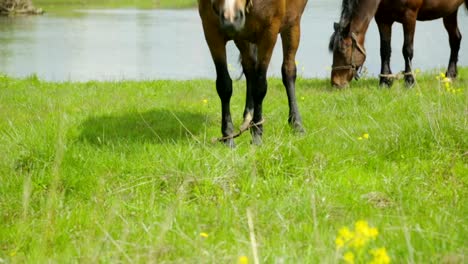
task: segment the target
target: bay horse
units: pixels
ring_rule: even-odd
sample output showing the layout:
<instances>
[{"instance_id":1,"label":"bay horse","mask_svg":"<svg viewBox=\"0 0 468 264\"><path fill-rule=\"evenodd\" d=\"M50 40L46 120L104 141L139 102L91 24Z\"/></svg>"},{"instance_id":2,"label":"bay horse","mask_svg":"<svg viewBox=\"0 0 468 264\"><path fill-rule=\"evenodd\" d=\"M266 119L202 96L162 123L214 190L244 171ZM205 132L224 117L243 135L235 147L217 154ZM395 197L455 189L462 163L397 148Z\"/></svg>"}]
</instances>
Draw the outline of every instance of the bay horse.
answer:
<instances>
[{"instance_id":1,"label":"bay horse","mask_svg":"<svg viewBox=\"0 0 468 264\"><path fill-rule=\"evenodd\" d=\"M221 130L223 137L218 140L234 148L234 138L244 131L250 129L252 137L252 143L258 145L262 143L263 127L262 104L267 91L267 71L278 36L280 33L283 47L282 80L287 93L289 108L289 123L295 131L303 132L302 120L299 112L295 94L296 69L295 58L300 43L300 25L301 17L308 0L198 0L198 6L206 41L210 51L216 70L216 89L221 101L222 116L221 125ZM246 101L243 116L244 120L239 133L235 134L230 111L230 101L232 94L232 81L228 71L226 55L226 43L232 39L240 52L240 59L243 71L246 78Z\"/></svg>"},{"instance_id":2,"label":"bay horse","mask_svg":"<svg viewBox=\"0 0 468 264\"><path fill-rule=\"evenodd\" d=\"M346 85L354 78L358 78L358 73L366 58L366 54L364 46L365 35L369 24L374 16L380 33L380 49L381 63L380 86L392 86L393 75L390 66L392 25L396 21L402 24L404 33L403 55L405 60L404 78L407 86L411 87L415 81L412 72L413 45L416 20L426 21L441 18L448 33L451 52L446 77L455 78L457 74L457 63L461 40L461 34L458 28L457 15L459 7L465 2L468 9L468 0L343 0L340 23L334 23L334 32L330 40L329 50L333 52L333 63L331 77L332 85L340 87Z\"/></svg>"}]
</instances>

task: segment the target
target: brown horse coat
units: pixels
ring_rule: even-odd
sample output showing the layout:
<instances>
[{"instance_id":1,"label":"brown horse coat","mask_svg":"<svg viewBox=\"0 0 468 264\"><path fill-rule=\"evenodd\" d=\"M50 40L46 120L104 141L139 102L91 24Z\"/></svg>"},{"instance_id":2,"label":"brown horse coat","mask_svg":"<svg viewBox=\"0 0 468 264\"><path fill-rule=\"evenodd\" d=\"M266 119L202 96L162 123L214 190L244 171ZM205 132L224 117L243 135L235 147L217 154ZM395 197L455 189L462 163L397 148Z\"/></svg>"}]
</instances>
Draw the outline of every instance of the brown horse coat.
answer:
<instances>
[{"instance_id":1,"label":"brown horse coat","mask_svg":"<svg viewBox=\"0 0 468 264\"><path fill-rule=\"evenodd\" d=\"M390 68L392 23L397 22L403 24L404 37L403 54L405 61L405 69L404 73L406 84L411 87L414 83L411 61L413 57L413 43L416 24L416 20L431 20L443 18L444 25L448 33L451 52L446 76L455 78L457 74L457 67L458 53L460 48L461 36L458 26L457 19L458 8L465 2L468 8L468 0L347 0L343 0L341 21L336 28L330 44L333 54L332 84L339 86L347 84L356 74L357 69L365 62L365 52L354 52L359 47L363 47L366 32L369 24L374 16L378 26L381 40L381 57L382 63L380 83L388 86L392 84L392 76Z\"/></svg>"},{"instance_id":2,"label":"brown horse coat","mask_svg":"<svg viewBox=\"0 0 468 264\"><path fill-rule=\"evenodd\" d=\"M246 77L247 89L246 102L244 112L244 122L240 130L251 129L254 144L260 144L263 131L262 103L267 91L267 71L278 34L281 34L283 46L283 54L282 77L287 92L289 105L289 122L296 131L303 131L302 123L295 97L295 87L296 73L295 56L299 45L300 35L300 19L308 0L199 0L199 13L202 21L205 37L215 65L217 74L216 87L222 106L222 117L221 128L223 136L222 140L230 146L234 145L233 140L235 136L230 111L230 100L232 93L232 82L227 69L226 52L226 45L227 41L233 40L241 53L241 60L243 71ZM235 1L236 10L225 10L225 1Z\"/></svg>"}]
</instances>

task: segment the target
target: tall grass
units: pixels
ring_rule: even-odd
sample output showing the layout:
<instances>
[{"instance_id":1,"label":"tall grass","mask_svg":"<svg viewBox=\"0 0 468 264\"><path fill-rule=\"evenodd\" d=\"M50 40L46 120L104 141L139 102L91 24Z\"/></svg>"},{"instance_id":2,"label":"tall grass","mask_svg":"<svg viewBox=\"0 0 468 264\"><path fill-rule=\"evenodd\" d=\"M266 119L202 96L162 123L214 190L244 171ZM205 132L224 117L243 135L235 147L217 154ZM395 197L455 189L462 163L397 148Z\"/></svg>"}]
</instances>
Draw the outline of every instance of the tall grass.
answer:
<instances>
[{"instance_id":1,"label":"tall grass","mask_svg":"<svg viewBox=\"0 0 468 264\"><path fill-rule=\"evenodd\" d=\"M220 104L212 80L176 81L53 83L41 81L34 77L20 79L0 76L0 262L73 262L235 263L243 256L253 261L255 247L260 263L341 263L341 252L336 252L335 239L339 229L362 219L379 229L378 245L385 247L394 262L437 263L462 263L466 261L468 179L467 162L467 108L468 70L462 69L459 80L452 84L457 92L448 91L431 73L418 77L418 86L409 90L399 81L390 89L379 88L376 79L363 80L344 90L331 89L327 80L298 79L297 94L307 132L304 136L293 135L286 123L288 110L286 96L280 80L272 78L264 105L265 123L264 146L251 146L249 134L241 136L233 150L210 141L219 135ZM232 110L235 124L240 124L245 89L243 82L235 82Z\"/></svg>"}]
</instances>

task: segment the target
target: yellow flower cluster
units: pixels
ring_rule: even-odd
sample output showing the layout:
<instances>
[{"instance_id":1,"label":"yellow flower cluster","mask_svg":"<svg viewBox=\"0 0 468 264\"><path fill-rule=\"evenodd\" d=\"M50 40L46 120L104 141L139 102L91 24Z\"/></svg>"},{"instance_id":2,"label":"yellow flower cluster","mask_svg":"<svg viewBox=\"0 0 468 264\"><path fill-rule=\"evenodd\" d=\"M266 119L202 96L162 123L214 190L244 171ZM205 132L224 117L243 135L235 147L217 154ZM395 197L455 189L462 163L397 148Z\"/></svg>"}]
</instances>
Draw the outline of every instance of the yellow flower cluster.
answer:
<instances>
[{"instance_id":1,"label":"yellow flower cluster","mask_svg":"<svg viewBox=\"0 0 468 264\"><path fill-rule=\"evenodd\" d=\"M385 248L378 248L370 251L370 252L373 257L372 262L371 260L370 264L385 264L390 263L390 257L389 257Z\"/></svg>"},{"instance_id":2,"label":"yellow flower cluster","mask_svg":"<svg viewBox=\"0 0 468 264\"><path fill-rule=\"evenodd\" d=\"M366 221L360 220L355 223L354 230L350 230L348 227L344 227L339 230L337 238L335 240L336 249L339 250L345 251L342 258L344 262L349 264L360 263L367 259L364 253L366 252L372 256L368 263L375 264L386 264L390 263L390 258L387 253L385 248L372 249L369 251L366 250L370 242L375 240L379 234L378 229L374 227L370 227Z\"/></svg>"},{"instance_id":3,"label":"yellow flower cluster","mask_svg":"<svg viewBox=\"0 0 468 264\"><path fill-rule=\"evenodd\" d=\"M445 73L440 73L437 77L436 75L436 79L440 81L441 85L443 85L445 89L447 92L455 94L463 92L462 91L461 87L457 89L453 87L452 82L453 81L444 74Z\"/></svg>"},{"instance_id":4,"label":"yellow flower cluster","mask_svg":"<svg viewBox=\"0 0 468 264\"><path fill-rule=\"evenodd\" d=\"M238 264L247 264L249 263L248 258L247 256L240 256L238 260Z\"/></svg>"},{"instance_id":5,"label":"yellow flower cluster","mask_svg":"<svg viewBox=\"0 0 468 264\"><path fill-rule=\"evenodd\" d=\"M364 140L365 138L365 140L369 139L369 134L368 133L364 133L362 136L358 137L358 140Z\"/></svg>"},{"instance_id":6,"label":"yellow flower cluster","mask_svg":"<svg viewBox=\"0 0 468 264\"><path fill-rule=\"evenodd\" d=\"M363 247L367 245L370 240L375 240L378 235L378 228L370 227L366 221L361 220L355 223L355 230L354 232L350 230L346 227L341 228L338 233L338 236L335 241L337 249L344 247L345 245L353 248L358 249Z\"/></svg>"}]
</instances>

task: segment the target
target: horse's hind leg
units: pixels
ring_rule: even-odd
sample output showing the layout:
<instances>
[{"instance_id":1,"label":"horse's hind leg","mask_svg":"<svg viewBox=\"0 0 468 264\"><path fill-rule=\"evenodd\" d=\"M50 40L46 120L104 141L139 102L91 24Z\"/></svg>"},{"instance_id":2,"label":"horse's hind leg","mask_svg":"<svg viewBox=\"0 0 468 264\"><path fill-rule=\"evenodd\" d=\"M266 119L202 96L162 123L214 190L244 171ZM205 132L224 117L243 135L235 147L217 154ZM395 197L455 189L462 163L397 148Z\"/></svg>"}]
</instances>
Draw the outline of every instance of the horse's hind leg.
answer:
<instances>
[{"instance_id":1,"label":"horse's hind leg","mask_svg":"<svg viewBox=\"0 0 468 264\"><path fill-rule=\"evenodd\" d=\"M235 41L235 43L238 48L240 52L241 62L244 74L246 78L246 99L244 111L243 116L244 120L241 126L241 131L245 130L249 127L251 122L253 118L254 108L254 102L252 92L252 90L255 84L256 62L257 60L257 49L255 45L250 43L247 41Z\"/></svg>"},{"instance_id":2,"label":"horse's hind leg","mask_svg":"<svg viewBox=\"0 0 468 264\"><path fill-rule=\"evenodd\" d=\"M391 48L392 26L393 22L385 22L378 20L376 15L376 19L380 35L380 48L381 64L381 68L380 85L390 87L393 83L393 79L391 76L392 72L390 66Z\"/></svg>"},{"instance_id":3,"label":"horse's hind leg","mask_svg":"<svg viewBox=\"0 0 468 264\"><path fill-rule=\"evenodd\" d=\"M403 54L405 61L405 83L407 87L412 87L415 81L414 77L412 73L412 62L414 51L413 47L416 22L416 12L409 12L403 24L404 38L403 50Z\"/></svg>"},{"instance_id":4,"label":"horse's hind leg","mask_svg":"<svg viewBox=\"0 0 468 264\"><path fill-rule=\"evenodd\" d=\"M446 74L447 77L451 78L455 78L457 75L457 67L458 55L461 41L462 37L458 27L457 18L458 8L457 11L447 17L443 18L444 25L447 31L449 36L449 40L451 51L449 62Z\"/></svg>"},{"instance_id":5,"label":"horse's hind leg","mask_svg":"<svg viewBox=\"0 0 468 264\"><path fill-rule=\"evenodd\" d=\"M228 71L226 55L226 42L223 37L217 34L212 34L210 30L205 28L205 36L215 65L217 77L216 82L216 86L217 92L221 100L222 110L222 119L221 128L222 134L225 139L223 141L228 147L235 147L233 138L228 138L233 135L234 130L230 110L230 101L232 94L232 81Z\"/></svg>"},{"instance_id":6,"label":"horse's hind leg","mask_svg":"<svg viewBox=\"0 0 468 264\"><path fill-rule=\"evenodd\" d=\"M295 131L301 133L305 131L302 124L302 119L298 107L295 92L295 85L297 74L297 68L295 58L299 46L300 38L300 23L298 22L291 27L284 30L281 34L283 49L282 79L284 85L286 89L288 99L289 109L289 114L288 121L290 125Z\"/></svg>"}]
</instances>

